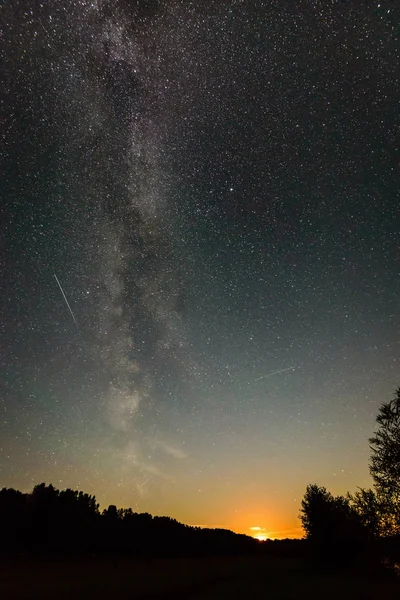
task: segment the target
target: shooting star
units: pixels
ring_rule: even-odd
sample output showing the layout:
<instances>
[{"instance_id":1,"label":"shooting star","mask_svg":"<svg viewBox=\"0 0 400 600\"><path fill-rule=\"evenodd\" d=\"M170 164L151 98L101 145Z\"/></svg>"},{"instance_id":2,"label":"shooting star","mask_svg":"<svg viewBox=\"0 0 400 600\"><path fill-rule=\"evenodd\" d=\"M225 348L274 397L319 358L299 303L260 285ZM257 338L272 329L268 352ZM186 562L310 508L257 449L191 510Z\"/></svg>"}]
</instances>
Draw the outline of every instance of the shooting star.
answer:
<instances>
[{"instance_id":1,"label":"shooting star","mask_svg":"<svg viewBox=\"0 0 400 600\"><path fill-rule=\"evenodd\" d=\"M259 377L254 380L254 381L258 381L263 379L268 378L274 375L285 372L289 370L293 370L297 367L290 367L270 373Z\"/></svg>"},{"instance_id":2,"label":"shooting star","mask_svg":"<svg viewBox=\"0 0 400 600\"><path fill-rule=\"evenodd\" d=\"M144 482L143 484L137 484L137 490L139 494L142 494L144 492L144 488L146 484L147 484L150 479L149 476Z\"/></svg>"},{"instance_id":3,"label":"shooting star","mask_svg":"<svg viewBox=\"0 0 400 600\"><path fill-rule=\"evenodd\" d=\"M67 306L72 317L74 321L77 328L78 328L78 324L75 317L73 312L70 306L63 289L55 273L54 276L60 289Z\"/></svg>"}]
</instances>

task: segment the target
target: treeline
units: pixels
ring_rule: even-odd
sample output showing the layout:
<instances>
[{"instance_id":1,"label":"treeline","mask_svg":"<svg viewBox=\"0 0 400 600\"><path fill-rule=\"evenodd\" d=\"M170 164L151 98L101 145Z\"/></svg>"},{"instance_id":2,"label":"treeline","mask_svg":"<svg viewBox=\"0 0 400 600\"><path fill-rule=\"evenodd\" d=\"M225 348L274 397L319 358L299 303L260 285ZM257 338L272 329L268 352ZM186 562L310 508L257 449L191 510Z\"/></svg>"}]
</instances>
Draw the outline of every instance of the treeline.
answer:
<instances>
[{"instance_id":1,"label":"treeline","mask_svg":"<svg viewBox=\"0 0 400 600\"><path fill-rule=\"evenodd\" d=\"M321 561L349 564L361 557L365 560L386 558L395 562L400 560L400 388L396 391L394 399L380 407L376 420L378 426L377 430L369 441L371 452L369 468L374 485L371 489L359 488L355 494L334 496L324 487L313 484L308 486L301 504L300 516L307 539L314 554Z\"/></svg>"},{"instance_id":2,"label":"treeline","mask_svg":"<svg viewBox=\"0 0 400 600\"><path fill-rule=\"evenodd\" d=\"M101 512L95 496L69 489L61 491L52 486L43 483L34 487L32 493L22 493L14 489L3 488L0 492L0 524L1 538L0 551L3 556L36 556L127 555L139 557L224 555L245 554L259 551L260 543L248 536L221 529L210 529L188 526L168 517L153 516L147 513L136 513L129 509L118 509L113 504Z\"/></svg>"}]
</instances>

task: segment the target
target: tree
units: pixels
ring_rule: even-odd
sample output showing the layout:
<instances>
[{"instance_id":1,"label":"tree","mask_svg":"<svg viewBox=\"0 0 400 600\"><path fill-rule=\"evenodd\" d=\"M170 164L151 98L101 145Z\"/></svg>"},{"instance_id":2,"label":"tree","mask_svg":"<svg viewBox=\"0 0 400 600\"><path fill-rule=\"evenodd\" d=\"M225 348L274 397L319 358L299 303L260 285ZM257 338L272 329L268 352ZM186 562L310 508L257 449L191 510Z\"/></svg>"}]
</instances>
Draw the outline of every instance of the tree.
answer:
<instances>
[{"instance_id":1,"label":"tree","mask_svg":"<svg viewBox=\"0 0 400 600\"><path fill-rule=\"evenodd\" d=\"M356 510L351 506L349 497L338 496L334 497L325 487L321 487L315 484L307 486L301 505L301 520L307 539L311 542L311 546L320 561L333 562L337 564L347 564L355 558L363 543L368 537L368 532Z\"/></svg>"},{"instance_id":2,"label":"tree","mask_svg":"<svg viewBox=\"0 0 400 600\"><path fill-rule=\"evenodd\" d=\"M333 498L330 492L327 491L325 487L321 487L316 484L309 484L307 488L301 504L300 518L307 538L313 540L324 538L327 531Z\"/></svg>"},{"instance_id":3,"label":"tree","mask_svg":"<svg viewBox=\"0 0 400 600\"><path fill-rule=\"evenodd\" d=\"M382 532L382 505L373 489L369 489L359 488L357 492L353 495L348 496L352 507L358 514L363 524L369 532L371 538L378 538Z\"/></svg>"},{"instance_id":4,"label":"tree","mask_svg":"<svg viewBox=\"0 0 400 600\"><path fill-rule=\"evenodd\" d=\"M400 534L400 388L396 390L394 399L380 407L376 420L378 428L373 437L369 440L371 449L370 472L374 481L377 496L381 506L382 531L387 534Z\"/></svg>"},{"instance_id":5,"label":"tree","mask_svg":"<svg viewBox=\"0 0 400 600\"><path fill-rule=\"evenodd\" d=\"M0 492L0 529L1 533L0 554L18 552L24 545L26 530L26 511L27 495L13 489L3 488Z\"/></svg>"}]
</instances>

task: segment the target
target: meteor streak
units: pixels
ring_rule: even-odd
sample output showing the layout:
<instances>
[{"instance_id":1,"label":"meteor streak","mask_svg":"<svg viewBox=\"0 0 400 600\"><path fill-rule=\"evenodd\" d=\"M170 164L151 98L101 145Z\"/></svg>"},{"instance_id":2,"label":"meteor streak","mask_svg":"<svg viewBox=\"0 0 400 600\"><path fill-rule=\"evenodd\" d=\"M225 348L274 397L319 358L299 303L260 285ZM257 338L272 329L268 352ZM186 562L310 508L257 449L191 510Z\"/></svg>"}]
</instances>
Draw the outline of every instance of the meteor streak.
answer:
<instances>
[{"instance_id":1,"label":"meteor streak","mask_svg":"<svg viewBox=\"0 0 400 600\"><path fill-rule=\"evenodd\" d=\"M68 301L63 289L55 273L54 276L56 280L64 299L71 315L75 323L76 327L78 327L77 321L71 308Z\"/></svg>"},{"instance_id":2,"label":"meteor streak","mask_svg":"<svg viewBox=\"0 0 400 600\"><path fill-rule=\"evenodd\" d=\"M286 371L295 369L295 367L290 367L270 373L259 377L254 380L254 381L258 381L272 376L277 374L282 373Z\"/></svg>"}]
</instances>

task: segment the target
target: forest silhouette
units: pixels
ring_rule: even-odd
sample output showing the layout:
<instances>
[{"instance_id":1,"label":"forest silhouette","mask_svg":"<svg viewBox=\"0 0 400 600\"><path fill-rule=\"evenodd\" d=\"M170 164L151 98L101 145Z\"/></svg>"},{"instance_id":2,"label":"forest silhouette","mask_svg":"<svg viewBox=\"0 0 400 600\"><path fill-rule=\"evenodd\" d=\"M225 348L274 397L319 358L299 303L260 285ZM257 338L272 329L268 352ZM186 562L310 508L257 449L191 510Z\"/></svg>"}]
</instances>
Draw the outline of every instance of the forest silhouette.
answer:
<instances>
[{"instance_id":1,"label":"forest silhouette","mask_svg":"<svg viewBox=\"0 0 400 600\"><path fill-rule=\"evenodd\" d=\"M23 493L11 488L3 488L0 492L0 525L2 533L1 553L9 555L90 555L94 554L129 555L144 557L165 556L189 556L216 554L244 554L257 551L260 542L248 536L227 530L202 528L185 525L170 517L153 516L148 513L136 513L131 508L118 509L114 504L100 512L96 497L83 492L70 489L60 491L50 484L41 483L35 486L31 493Z\"/></svg>"},{"instance_id":2,"label":"forest silhouette","mask_svg":"<svg viewBox=\"0 0 400 600\"><path fill-rule=\"evenodd\" d=\"M58 490L54 486L43 483L36 485L31 493L23 493L11 488L3 488L0 492L0 524L2 535L0 551L3 556L67 556L119 555L141 557L174 557L259 554L264 552L283 555L310 556L318 562L339 566L347 566L360 560L377 563L384 557L399 561L400 553L400 389L396 389L395 398L380 407L376 420L378 427L370 441L371 452L370 469L375 489L360 489L353 495L333 496L326 488L313 484L307 486L300 508L300 517L305 534L305 540L287 540L281 543L261 542L251 537L224 529L214 529L189 526L167 516L156 516L110 505L101 512L95 496L72 489Z\"/></svg>"},{"instance_id":3,"label":"forest silhouette","mask_svg":"<svg viewBox=\"0 0 400 600\"><path fill-rule=\"evenodd\" d=\"M335 496L324 487L314 484L308 485L300 505L300 517L305 534L305 539L263 541L227 530L188 526L172 518L136 512L111 505L101 511L95 496L72 489L59 490L44 483L35 486L30 494L10 488L0 490L1 565L0 572L0 596L14 599L52 597L97 599L109 597L168 598L199 597L232 598L257 597L268 588L271 598L281 598L283 588L291 597L302 598L320 597L333 598L398 598L399 582L396 573L400 564L400 388L392 401L381 406L376 420L378 427L370 441L371 454L370 467L374 489L360 489L354 494Z\"/></svg>"}]
</instances>

